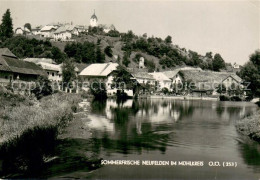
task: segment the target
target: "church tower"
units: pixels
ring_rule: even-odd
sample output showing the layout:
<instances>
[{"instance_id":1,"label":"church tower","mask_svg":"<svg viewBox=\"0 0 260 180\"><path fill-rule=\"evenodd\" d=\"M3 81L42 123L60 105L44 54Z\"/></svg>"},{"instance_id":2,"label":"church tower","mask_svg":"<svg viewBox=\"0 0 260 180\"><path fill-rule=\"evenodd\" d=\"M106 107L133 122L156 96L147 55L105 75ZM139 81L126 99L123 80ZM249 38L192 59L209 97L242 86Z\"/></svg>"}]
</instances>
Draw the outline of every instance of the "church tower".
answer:
<instances>
[{"instance_id":1,"label":"church tower","mask_svg":"<svg viewBox=\"0 0 260 180\"><path fill-rule=\"evenodd\" d=\"M93 27L97 27L98 25L98 20L96 14L95 16L95 11L94 9L94 14L91 16L90 21L90 26Z\"/></svg>"}]
</instances>

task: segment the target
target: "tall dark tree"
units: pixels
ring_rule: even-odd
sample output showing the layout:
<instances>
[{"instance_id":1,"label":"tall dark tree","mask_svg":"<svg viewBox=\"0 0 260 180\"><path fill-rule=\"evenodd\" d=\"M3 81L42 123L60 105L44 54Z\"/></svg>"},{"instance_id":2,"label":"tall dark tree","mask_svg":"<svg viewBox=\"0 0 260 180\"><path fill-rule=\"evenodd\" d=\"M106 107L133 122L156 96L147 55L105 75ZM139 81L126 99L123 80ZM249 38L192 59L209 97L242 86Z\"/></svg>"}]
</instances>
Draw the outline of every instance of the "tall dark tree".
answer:
<instances>
[{"instance_id":1,"label":"tall dark tree","mask_svg":"<svg viewBox=\"0 0 260 180\"><path fill-rule=\"evenodd\" d=\"M165 39L165 43L170 44L172 43L172 37L168 35Z\"/></svg>"},{"instance_id":2,"label":"tall dark tree","mask_svg":"<svg viewBox=\"0 0 260 180\"><path fill-rule=\"evenodd\" d=\"M245 84L249 84L249 87L246 88L250 90L248 94L248 95L252 97L256 96L260 97L260 51L255 51L250 57L249 62L246 63L242 68L239 74L242 78L244 80Z\"/></svg>"},{"instance_id":3,"label":"tall dark tree","mask_svg":"<svg viewBox=\"0 0 260 180\"><path fill-rule=\"evenodd\" d=\"M29 23L25 23L24 28L26 28L31 31L31 24Z\"/></svg>"},{"instance_id":4,"label":"tall dark tree","mask_svg":"<svg viewBox=\"0 0 260 180\"><path fill-rule=\"evenodd\" d=\"M113 52L111 48L111 46L107 46L104 51L107 56L112 57L113 56Z\"/></svg>"},{"instance_id":5,"label":"tall dark tree","mask_svg":"<svg viewBox=\"0 0 260 180\"><path fill-rule=\"evenodd\" d=\"M97 45L96 52L96 62L99 63L104 63L105 61L105 56L101 51L100 47L98 46Z\"/></svg>"},{"instance_id":6,"label":"tall dark tree","mask_svg":"<svg viewBox=\"0 0 260 180\"><path fill-rule=\"evenodd\" d=\"M75 66L73 60L71 59L67 59L63 62L62 69L62 76L63 82L67 85L72 83L76 78Z\"/></svg>"},{"instance_id":7,"label":"tall dark tree","mask_svg":"<svg viewBox=\"0 0 260 180\"><path fill-rule=\"evenodd\" d=\"M13 35L13 25L11 15L10 9L7 9L2 18L2 22L0 26L0 36L2 39L11 38Z\"/></svg>"},{"instance_id":8,"label":"tall dark tree","mask_svg":"<svg viewBox=\"0 0 260 180\"><path fill-rule=\"evenodd\" d=\"M127 68L130 63L130 61L128 57L128 53L125 52L123 57L122 64L126 66Z\"/></svg>"},{"instance_id":9,"label":"tall dark tree","mask_svg":"<svg viewBox=\"0 0 260 180\"><path fill-rule=\"evenodd\" d=\"M216 53L212 62L213 70L215 71L219 71L221 69L225 68L225 62L221 56L221 55L217 53L217 55Z\"/></svg>"}]
</instances>

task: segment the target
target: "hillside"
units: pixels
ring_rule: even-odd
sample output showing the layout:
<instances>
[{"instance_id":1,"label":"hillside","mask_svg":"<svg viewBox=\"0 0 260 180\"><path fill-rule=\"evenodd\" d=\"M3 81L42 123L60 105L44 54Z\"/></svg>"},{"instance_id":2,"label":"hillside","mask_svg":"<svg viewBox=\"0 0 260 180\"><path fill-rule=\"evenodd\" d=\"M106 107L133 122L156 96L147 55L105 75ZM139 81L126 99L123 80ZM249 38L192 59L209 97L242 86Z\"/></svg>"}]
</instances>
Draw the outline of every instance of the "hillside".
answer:
<instances>
[{"instance_id":1,"label":"hillside","mask_svg":"<svg viewBox=\"0 0 260 180\"><path fill-rule=\"evenodd\" d=\"M41 57L52 58L58 63L62 63L66 58L70 58L74 59L76 63L84 63L88 64L93 63L100 63L113 61L114 62L118 62L129 68L137 68L140 57L144 57L146 67L150 72L155 71L170 70L178 66L185 65L199 67L203 69L218 71L225 68L225 62L219 54L214 55L210 52L206 53L206 55L201 55L196 52L182 48L177 45L174 45L170 36L167 36L164 40L160 38L156 37L137 36L131 31L124 33L119 33L118 31L105 33L97 31L99 32L82 33L78 36L74 36L72 40L64 42L60 41L38 40L34 38L30 38L23 36L16 36L8 39L0 44L0 47L8 47L14 54L20 58L33 57Z\"/></svg>"}]
</instances>

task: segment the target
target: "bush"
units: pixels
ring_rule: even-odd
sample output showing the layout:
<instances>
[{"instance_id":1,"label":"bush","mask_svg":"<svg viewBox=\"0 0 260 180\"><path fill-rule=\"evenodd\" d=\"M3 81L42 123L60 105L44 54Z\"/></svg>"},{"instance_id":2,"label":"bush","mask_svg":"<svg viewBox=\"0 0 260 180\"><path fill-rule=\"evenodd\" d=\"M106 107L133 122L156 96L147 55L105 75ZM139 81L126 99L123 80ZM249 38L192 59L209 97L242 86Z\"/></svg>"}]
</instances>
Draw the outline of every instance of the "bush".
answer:
<instances>
[{"instance_id":1,"label":"bush","mask_svg":"<svg viewBox=\"0 0 260 180\"><path fill-rule=\"evenodd\" d=\"M230 101L230 98L229 97L224 95L220 95L219 97L220 101Z\"/></svg>"},{"instance_id":2,"label":"bush","mask_svg":"<svg viewBox=\"0 0 260 180\"><path fill-rule=\"evenodd\" d=\"M32 90L32 92L38 100L39 99L40 99L45 96L51 95L53 93L51 85L51 83L48 79L47 77L40 76L37 81L36 84L36 88Z\"/></svg>"},{"instance_id":3,"label":"bush","mask_svg":"<svg viewBox=\"0 0 260 180\"><path fill-rule=\"evenodd\" d=\"M229 99L232 101L242 101L242 99L238 96L233 96Z\"/></svg>"}]
</instances>

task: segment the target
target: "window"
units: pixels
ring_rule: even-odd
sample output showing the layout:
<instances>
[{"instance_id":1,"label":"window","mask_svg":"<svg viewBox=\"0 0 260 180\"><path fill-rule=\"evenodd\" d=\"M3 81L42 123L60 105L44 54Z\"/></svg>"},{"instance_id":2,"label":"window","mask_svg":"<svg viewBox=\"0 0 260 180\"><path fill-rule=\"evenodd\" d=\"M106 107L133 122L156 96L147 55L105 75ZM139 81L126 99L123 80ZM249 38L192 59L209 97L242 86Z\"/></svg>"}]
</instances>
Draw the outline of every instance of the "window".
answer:
<instances>
[{"instance_id":1,"label":"window","mask_svg":"<svg viewBox=\"0 0 260 180\"><path fill-rule=\"evenodd\" d=\"M47 72L48 75L51 73Z\"/></svg>"},{"instance_id":2,"label":"window","mask_svg":"<svg viewBox=\"0 0 260 180\"><path fill-rule=\"evenodd\" d=\"M53 76L56 74L52 73L52 77Z\"/></svg>"}]
</instances>

